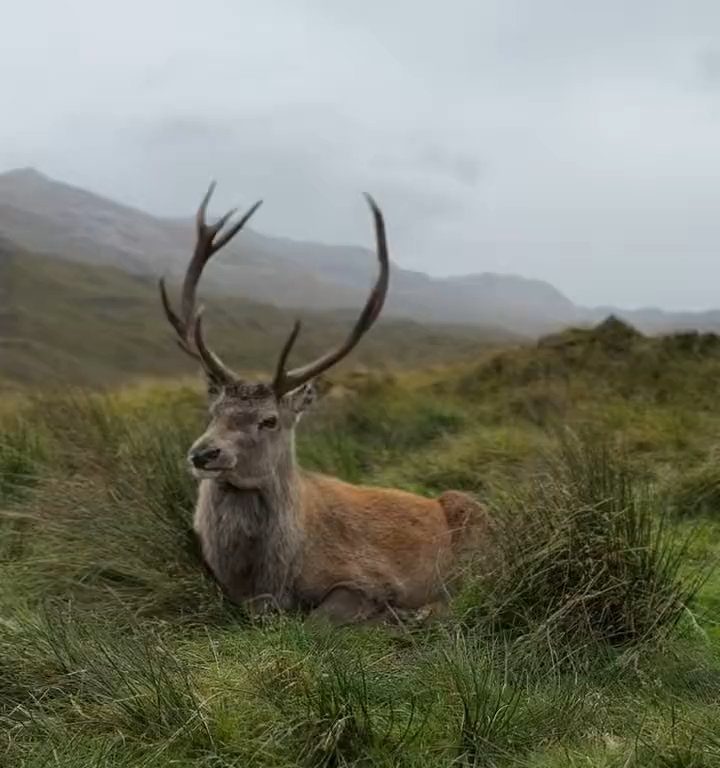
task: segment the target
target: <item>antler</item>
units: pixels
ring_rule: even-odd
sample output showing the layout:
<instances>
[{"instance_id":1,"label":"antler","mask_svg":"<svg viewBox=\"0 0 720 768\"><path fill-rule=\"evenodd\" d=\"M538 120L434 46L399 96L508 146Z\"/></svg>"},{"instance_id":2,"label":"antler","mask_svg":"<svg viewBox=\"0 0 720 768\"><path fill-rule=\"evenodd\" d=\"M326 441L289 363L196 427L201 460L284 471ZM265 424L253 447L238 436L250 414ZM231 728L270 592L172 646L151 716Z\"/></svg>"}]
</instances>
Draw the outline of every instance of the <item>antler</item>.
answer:
<instances>
[{"instance_id":1,"label":"antler","mask_svg":"<svg viewBox=\"0 0 720 768\"><path fill-rule=\"evenodd\" d=\"M371 196L366 194L366 199L371 209L375 226L377 255L380 266L380 273L365 305L355 325L342 345L322 356L313 362L290 371L286 371L287 360L301 329L301 322L297 320L281 351L272 385L276 396L280 397L330 368L350 353L373 324L381 312L387 293L389 281L389 260L384 221L381 211Z\"/></svg>"},{"instance_id":2,"label":"antler","mask_svg":"<svg viewBox=\"0 0 720 768\"><path fill-rule=\"evenodd\" d=\"M202 307L196 309L196 289L204 268L211 257L228 243L244 226L263 201L256 202L236 223L223 232L222 230L237 210L232 209L213 224L208 225L206 221L207 208L215 187L214 180L210 185L198 209L196 216L196 228L197 236L195 248L187 269L182 288L180 316L173 310L167 294L164 278L160 278L159 285L162 304L167 318L177 334L179 346L189 355L200 362L208 375L217 383L228 383L239 380L237 375L220 360L207 346L204 340L202 330Z\"/></svg>"}]
</instances>

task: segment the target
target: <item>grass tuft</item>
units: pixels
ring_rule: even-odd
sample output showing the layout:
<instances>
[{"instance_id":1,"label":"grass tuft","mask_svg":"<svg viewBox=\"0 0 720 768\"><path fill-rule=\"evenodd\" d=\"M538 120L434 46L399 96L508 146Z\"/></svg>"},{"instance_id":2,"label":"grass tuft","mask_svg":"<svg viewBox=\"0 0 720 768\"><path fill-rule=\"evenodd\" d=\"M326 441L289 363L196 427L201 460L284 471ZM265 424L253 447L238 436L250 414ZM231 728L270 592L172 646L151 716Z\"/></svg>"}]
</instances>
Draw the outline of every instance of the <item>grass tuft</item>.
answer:
<instances>
[{"instance_id":1,"label":"grass tuft","mask_svg":"<svg viewBox=\"0 0 720 768\"><path fill-rule=\"evenodd\" d=\"M609 445L596 438L566 435L553 462L523 493L507 496L498 507L501 531L498 535L501 564L476 594L477 604L467 609L473 618L524 635L547 639L562 646L621 645L659 640L671 631L691 605L705 573L688 577L683 569L690 541L678 537L670 527L661 501L647 484L633 476L624 464L611 454Z\"/></svg>"},{"instance_id":2,"label":"grass tuft","mask_svg":"<svg viewBox=\"0 0 720 768\"><path fill-rule=\"evenodd\" d=\"M26 497L29 490L36 485L40 477L45 456L45 448L40 437L32 427L20 417L0 423L0 504L19 501Z\"/></svg>"}]
</instances>

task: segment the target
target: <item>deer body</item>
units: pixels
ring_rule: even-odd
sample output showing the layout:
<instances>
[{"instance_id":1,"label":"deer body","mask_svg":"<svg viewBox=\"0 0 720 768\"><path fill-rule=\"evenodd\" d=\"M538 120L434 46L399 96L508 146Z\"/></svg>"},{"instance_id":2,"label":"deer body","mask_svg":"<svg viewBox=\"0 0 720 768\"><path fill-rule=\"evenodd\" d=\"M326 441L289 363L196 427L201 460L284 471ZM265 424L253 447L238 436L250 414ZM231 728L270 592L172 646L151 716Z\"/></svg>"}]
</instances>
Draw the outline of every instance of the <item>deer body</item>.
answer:
<instances>
[{"instance_id":1,"label":"deer body","mask_svg":"<svg viewBox=\"0 0 720 768\"><path fill-rule=\"evenodd\" d=\"M338 587L357 594L362 617L395 609L416 609L444 598L445 580L457 554L456 542L483 525L481 506L463 494L445 494L438 501L395 490L351 485L330 477L294 469L291 475L258 490L239 489L213 480L201 480L194 524L207 565L229 598L238 604L260 598L282 609L317 609ZM465 519L452 519L453 508L447 501L454 498L465 509Z\"/></svg>"},{"instance_id":2,"label":"deer body","mask_svg":"<svg viewBox=\"0 0 720 768\"><path fill-rule=\"evenodd\" d=\"M228 368L205 344L200 311L195 306L196 287L206 262L238 232L260 204L256 204L240 221L223 230L231 214L224 215L215 225L207 225L204 217L212 186L197 213L197 243L183 283L181 314L174 313L161 280L161 296L166 315L178 335L181 348L201 363L207 375L210 400L210 423L205 433L191 447L188 458L193 474L200 480L194 525L206 564L230 599L238 603L269 603L281 609L308 609L337 622L356 621L421 608L445 598L447 578L460 555L488 527L484 507L462 493L448 491L435 500L396 490L351 485L336 478L303 471L295 461L294 429L314 396L313 380L348 354L379 316L388 288L389 262L383 218L375 203L368 197L374 218L380 274L364 308L345 342L310 364L288 371L285 366L301 326L296 323L282 350L274 377L270 383L246 382Z\"/></svg>"}]
</instances>

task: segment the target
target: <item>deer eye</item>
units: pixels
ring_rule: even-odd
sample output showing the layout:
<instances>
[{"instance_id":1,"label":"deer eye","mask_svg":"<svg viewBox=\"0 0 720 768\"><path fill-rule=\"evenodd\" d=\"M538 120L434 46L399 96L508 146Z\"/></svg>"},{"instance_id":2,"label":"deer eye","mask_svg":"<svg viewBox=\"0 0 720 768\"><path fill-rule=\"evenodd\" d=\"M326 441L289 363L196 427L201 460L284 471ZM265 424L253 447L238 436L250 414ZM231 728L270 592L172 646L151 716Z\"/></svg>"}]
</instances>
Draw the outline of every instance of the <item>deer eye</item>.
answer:
<instances>
[{"instance_id":1,"label":"deer eye","mask_svg":"<svg viewBox=\"0 0 720 768\"><path fill-rule=\"evenodd\" d=\"M258 425L259 429L273 429L277 428L278 424L278 418L275 416L270 416L260 421Z\"/></svg>"}]
</instances>

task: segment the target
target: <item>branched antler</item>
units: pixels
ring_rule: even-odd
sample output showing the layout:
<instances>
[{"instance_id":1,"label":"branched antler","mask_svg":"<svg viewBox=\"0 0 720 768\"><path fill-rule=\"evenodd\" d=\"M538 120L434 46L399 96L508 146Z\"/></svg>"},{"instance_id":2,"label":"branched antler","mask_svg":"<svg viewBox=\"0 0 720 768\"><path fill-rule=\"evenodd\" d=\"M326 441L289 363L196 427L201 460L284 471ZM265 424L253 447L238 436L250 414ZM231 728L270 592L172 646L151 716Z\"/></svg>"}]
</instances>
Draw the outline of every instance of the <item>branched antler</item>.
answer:
<instances>
[{"instance_id":1,"label":"branched antler","mask_svg":"<svg viewBox=\"0 0 720 768\"><path fill-rule=\"evenodd\" d=\"M196 244L183 281L180 314L174 312L168 297L164 279L160 278L159 285L162 304L167 318L177 334L179 346L189 355L200 362L210 378L217 383L227 383L238 380L236 374L221 361L217 355L208 348L204 340L202 329L202 308L196 308L196 296L197 286L205 266L212 256L227 244L245 225L263 201L256 202L239 220L223 231L224 228L236 211L235 209L229 211L213 224L208 225L206 220L207 208L216 184L212 181L199 207L196 216Z\"/></svg>"},{"instance_id":2,"label":"branched antler","mask_svg":"<svg viewBox=\"0 0 720 768\"><path fill-rule=\"evenodd\" d=\"M180 315L171 306L163 278L159 282L162 305L168 320L177 334L179 346L188 354L200 362L208 375L215 382L221 384L237 382L239 377L205 344L202 327L202 307L196 308L196 294L198 282L209 259L232 239L244 226L263 201L256 202L235 224L223 230L236 211L232 209L211 226L206 223L207 206L216 185L212 182L198 209L196 217L197 242L183 281ZM287 371L287 362L301 328L300 321L296 321L281 351L272 384L277 399L327 370L348 355L378 318L384 304L388 289L390 268L384 221L381 211L371 196L365 195L373 216L380 273L359 318L346 339L342 344L309 364Z\"/></svg>"},{"instance_id":3,"label":"branched antler","mask_svg":"<svg viewBox=\"0 0 720 768\"><path fill-rule=\"evenodd\" d=\"M371 196L366 194L366 199L371 209L375 226L377 255L380 266L380 273L365 305L356 323L345 341L339 346L307 365L287 371L286 367L289 356L301 329L301 321L296 321L281 351L273 381L273 388L278 398L327 370L348 355L374 323L382 310L388 290L389 280L389 260L384 220L381 211Z\"/></svg>"}]
</instances>

